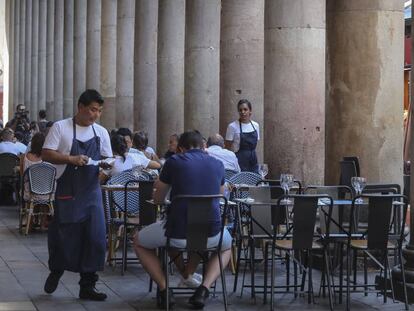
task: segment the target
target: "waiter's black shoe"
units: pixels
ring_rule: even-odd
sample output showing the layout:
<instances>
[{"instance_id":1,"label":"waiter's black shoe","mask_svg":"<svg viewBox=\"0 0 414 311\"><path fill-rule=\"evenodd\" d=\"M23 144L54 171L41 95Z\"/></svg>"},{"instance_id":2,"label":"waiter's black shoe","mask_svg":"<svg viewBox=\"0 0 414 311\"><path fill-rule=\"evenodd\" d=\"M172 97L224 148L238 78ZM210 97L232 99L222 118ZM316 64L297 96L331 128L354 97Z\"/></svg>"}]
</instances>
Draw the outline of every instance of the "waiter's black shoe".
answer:
<instances>
[{"instance_id":1,"label":"waiter's black shoe","mask_svg":"<svg viewBox=\"0 0 414 311\"><path fill-rule=\"evenodd\" d=\"M167 303L166 304L166 299L167 289L165 289L163 290L158 292L157 299L157 306L162 309L166 309ZM174 306L175 302L175 301L172 290L170 288L169 290L169 308L171 308Z\"/></svg>"},{"instance_id":2,"label":"waiter's black shoe","mask_svg":"<svg viewBox=\"0 0 414 311\"><path fill-rule=\"evenodd\" d=\"M196 289L196 290L189 300L189 304L193 306L194 309L201 309L204 307L206 299L209 297L209 291L205 286L201 285Z\"/></svg>"},{"instance_id":3,"label":"waiter's black shoe","mask_svg":"<svg viewBox=\"0 0 414 311\"><path fill-rule=\"evenodd\" d=\"M81 287L79 293L79 298L82 299L97 301L102 301L106 299L107 297L108 296L104 293L101 293L97 291L95 287Z\"/></svg>"},{"instance_id":4,"label":"waiter's black shoe","mask_svg":"<svg viewBox=\"0 0 414 311\"><path fill-rule=\"evenodd\" d=\"M50 272L50 273L45 283L44 287L44 291L49 294L53 293L56 290L60 279L63 274L63 272Z\"/></svg>"}]
</instances>

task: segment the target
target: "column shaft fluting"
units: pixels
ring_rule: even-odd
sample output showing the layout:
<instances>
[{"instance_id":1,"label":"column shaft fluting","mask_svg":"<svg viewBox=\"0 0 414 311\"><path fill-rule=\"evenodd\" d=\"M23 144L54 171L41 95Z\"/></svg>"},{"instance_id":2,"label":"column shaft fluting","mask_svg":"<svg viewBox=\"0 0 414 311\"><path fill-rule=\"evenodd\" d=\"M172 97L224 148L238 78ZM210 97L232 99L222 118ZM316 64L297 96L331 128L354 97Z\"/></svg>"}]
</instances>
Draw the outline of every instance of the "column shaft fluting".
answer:
<instances>
[{"instance_id":1,"label":"column shaft fluting","mask_svg":"<svg viewBox=\"0 0 414 311\"><path fill-rule=\"evenodd\" d=\"M31 95L31 65L32 43L32 1L26 1L26 8L25 12L26 16L25 21L25 42L26 40L25 49L25 61L24 82L24 103L27 109L31 109L30 105Z\"/></svg>"},{"instance_id":2,"label":"column shaft fluting","mask_svg":"<svg viewBox=\"0 0 414 311\"><path fill-rule=\"evenodd\" d=\"M39 57L38 68L38 110L42 109L46 109L46 51L47 29L47 0L39 0L39 34L38 53Z\"/></svg>"},{"instance_id":3,"label":"column shaft fluting","mask_svg":"<svg viewBox=\"0 0 414 311\"><path fill-rule=\"evenodd\" d=\"M87 3L83 0L75 0L74 35L74 80L73 85L74 89L73 100L73 112L76 113L77 109L77 105L79 97L86 88L86 56L87 44L86 40L87 32Z\"/></svg>"},{"instance_id":4,"label":"column shaft fluting","mask_svg":"<svg viewBox=\"0 0 414 311\"><path fill-rule=\"evenodd\" d=\"M325 0L299 0L295 1L276 0L265 2L265 96L265 112L264 116L265 130L265 161L269 166L273 178L279 178L279 173L291 173L306 184L323 184L324 180L325 136L325 46L326 24L325 19L326 11Z\"/></svg>"},{"instance_id":5,"label":"column shaft fluting","mask_svg":"<svg viewBox=\"0 0 414 311\"><path fill-rule=\"evenodd\" d=\"M263 160L263 146L264 136L263 132L264 126L263 120L264 90L264 0L223 0L222 4L220 61L221 65L220 70L220 134L225 135L228 124L238 118L237 103L240 99L247 99L253 104L253 114L252 118L260 124L261 136L257 150L259 160Z\"/></svg>"},{"instance_id":6,"label":"column shaft fluting","mask_svg":"<svg viewBox=\"0 0 414 311\"><path fill-rule=\"evenodd\" d=\"M381 1L366 1L328 0L327 5L328 74L327 93L327 143L326 175L328 183L337 183L339 179L339 161L345 156L358 156L360 161L361 175L368 178L368 182L395 183L402 183L403 153L403 85L404 22L403 3L397 0Z\"/></svg>"},{"instance_id":7,"label":"column shaft fluting","mask_svg":"<svg viewBox=\"0 0 414 311\"><path fill-rule=\"evenodd\" d=\"M38 60L39 26L39 1L33 1L32 6L32 40L31 63L31 72L30 81L31 85L30 90L31 90L30 99L30 120L37 120L38 106Z\"/></svg>"},{"instance_id":8,"label":"column shaft fluting","mask_svg":"<svg viewBox=\"0 0 414 311\"><path fill-rule=\"evenodd\" d=\"M11 116L15 110L15 108L19 102L19 78L20 64L19 60L20 54L20 1L18 0L17 1L13 1L15 5L14 12L14 41L13 72L13 101L10 106L9 111L9 116Z\"/></svg>"},{"instance_id":9,"label":"column shaft fluting","mask_svg":"<svg viewBox=\"0 0 414 311\"><path fill-rule=\"evenodd\" d=\"M184 76L185 32L185 0L178 0L174 1L164 0L159 0L158 44L157 77L157 150L161 156L167 149L169 137L172 133L181 133L184 129Z\"/></svg>"},{"instance_id":10,"label":"column shaft fluting","mask_svg":"<svg viewBox=\"0 0 414 311\"><path fill-rule=\"evenodd\" d=\"M102 26L101 33L102 31L101 52L101 65L100 70L101 74L100 89L101 93L105 100L104 111L100 120L102 125L109 129L115 128L116 122L115 95L116 96L115 90L116 86L116 69L117 31L117 0L102 0Z\"/></svg>"},{"instance_id":11,"label":"column shaft fluting","mask_svg":"<svg viewBox=\"0 0 414 311\"><path fill-rule=\"evenodd\" d=\"M63 86L63 117L66 118L73 116L73 87L74 83L73 68L74 60L73 62L74 44L74 0L64 0L64 51L63 55L64 59L63 78L64 85Z\"/></svg>"},{"instance_id":12,"label":"column shaft fluting","mask_svg":"<svg viewBox=\"0 0 414 311\"><path fill-rule=\"evenodd\" d=\"M18 90L18 104L24 104L25 92L25 52L26 46L25 33L26 13L25 15L26 7L26 1L20 0L20 6L19 4L20 12L19 19L20 23L19 36L19 67Z\"/></svg>"},{"instance_id":13,"label":"column shaft fluting","mask_svg":"<svg viewBox=\"0 0 414 311\"><path fill-rule=\"evenodd\" d=\"M220 20L221 0L215 0L206 1L202 0L194 0L186 2L186 25L185 48L185 106L184 121L185 129L197 129L206 137L219 131L219 97L220 45Z\"/></svg>"},{"instance_id":14,"label":"column shaft fluting","mask_svg":"<svg viewBox=\"0 0 414 311\"><path fill-rule=\"evenodd\" d=\"M14 80L15 74L14 61L16 48L15 47L15 8L16 2L8 0L6 4L6 12L7 18L6 16L7 27L6 32L7 30L7 39L9 47L9 60L8 58L9 65L8 72L8 76L3 78L3 81L8 80L7 98L8 104L6 108L3 100L3 118L7 115L9 120L12 115L13 111L14 93Z\"/></svg>"},{"instance_id":15,"label":"column shaft fluting","mask_svg":"<svg viewBox=\"0 0 414 311\"><path fill-rule=\"evenodd\" d=\"M126 0L118 2L117 13L117 44L116 67L116 106L117 110L116 117L116 127L125 127L133 129L134 125L133 104L134 100L133 95L133 90L134 86L133 82L134 74L134 27L135 5L135 1L131 0Z\"/></svg>"},{"instance_id":16,"label":"column shaft fluting","mask_svg":"<svg viewBox=\"0 0 414 311\"><path fill-rule=\"evenodd\" d=\"M48 120L55 120L55 111L54 106L55 104L54 97L54 41L55 37L54 32L55 0L47 0L47 14L46 47L47 50L46 59L46 106L47 116Z\"/></svg>"},{"instance_id":17,"label":"column shaft fluting","mask_svg":"<svg viewBox=\"0 0 414 311\"><path fill-rule=\"evenodd\" d=\"M86 87L94 89L99 90L100 84L100 71L101 65L100 60L101 56L100 52L101 40L101 0L88 0L87 7L87 52L86 75Z\"/></svg>"},{"instance_id":18,"label":"column shaft fluting","mask_svg":"<svg viewBox=\"0 0 414 311\"><path fill-rule=\"evenodd\" d=\"M155 146L156 141L157 121L157 39L158 17L158 0L137 0L136 7L135 16L140 17L135 20L135 34L134 65L134 128L137 130L143 130L147 132L150 146Z\"/></svg>"},{"instance_id":19,"label":"column shaft fluting","mask_svg":"<svg viewBox=\"0 0 414 311\"><path fill-rule=\"evenodd\" d=\"M63 73L64 37L64 0L55 0L54 31L54 95L54 116L55 120L59 120L63 118Z\"/></svg>"}]
</instances>

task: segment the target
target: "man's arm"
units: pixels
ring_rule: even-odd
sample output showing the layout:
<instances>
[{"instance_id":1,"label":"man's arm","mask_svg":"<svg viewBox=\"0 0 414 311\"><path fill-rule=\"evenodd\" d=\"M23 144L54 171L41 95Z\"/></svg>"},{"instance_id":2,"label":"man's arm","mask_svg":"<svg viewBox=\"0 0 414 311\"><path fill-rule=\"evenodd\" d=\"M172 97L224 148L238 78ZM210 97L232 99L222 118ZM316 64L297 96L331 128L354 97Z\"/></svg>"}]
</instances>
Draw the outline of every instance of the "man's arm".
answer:
<instances>
[{"instance_id":1,"label":"man's arm","mask_svg":"<svg viewBox=\"0 0 414 311\"><path fill-rule=\"evenodd\" d=\"M153 195L153 199L155 204L163 204L167 195L169 191L171 186L170 185L163 182L158 179L155 183L155 185Z\"/></svg>"},{"instance_id":2,"label":"man's arm","mask_svg":"<svg viewBox=\"0 0 414 311\"><path fill-rule=\"evenodd\" d=\"M88 162L88 157L84 155L77 155L75 156L71 155L63 154L55 150L47 149L43 149L42 152L42 160L53 164L70 164L78 166L82 166L87 164L86 163Z\"/></svg>"}]
</instances>

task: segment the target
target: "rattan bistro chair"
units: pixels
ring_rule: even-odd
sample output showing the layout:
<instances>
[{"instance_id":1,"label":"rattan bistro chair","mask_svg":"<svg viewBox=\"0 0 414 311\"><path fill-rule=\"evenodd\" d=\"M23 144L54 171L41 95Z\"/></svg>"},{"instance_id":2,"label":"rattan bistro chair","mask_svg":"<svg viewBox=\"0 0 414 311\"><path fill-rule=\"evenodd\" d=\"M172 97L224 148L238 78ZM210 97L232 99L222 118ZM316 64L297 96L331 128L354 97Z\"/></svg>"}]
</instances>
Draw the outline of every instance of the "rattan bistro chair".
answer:
<instances>
[{"instance_id":1,"label":"rattan bistro chair","mask_svg":"<svg viewBox=\"0 0 414 311\"><path fill-rule=\"evenodd\" d=\"M219 261L221 278L224 309L227 310L227 296L225 276L223 264L222 262L221 251L224 229L225 228L224 223L227 211L227 200L223 195L217 194L219 195L178 195L173 198L170 208L173 209L174 203L180 200L184 200L187 201L187 225L186 232L187 240L185 249L175 248L170 245L170 237L167 236L167 242L165 247L162 251L163 265L165 273L167 293L166 298L166 307L169 311L169 284L168 261L168 251L171 250L190 253L197 253L200 257L205 259L205 253L217 252ZM224 205L222 219L222 223L219 242L217 246L212 248L207 247L208 236L210 228L209 220L212 212L212 204L213 200L224 200Z\"/></svg>"},{"instance_id":2,"label":"rattan bistro chair","mask_svg":"<svg viewBox=\"0 0 414 311\"><path fill-rule=\"evenodd\" d=\"M43 162L38 164L35 164L27 168L23 175L22 197L23 197L20 213L19 229L21 233L25 227L24 233L27 235L29 231L31 222L33 216L50 215L54 215L54 208L53 204L54 200L55 184L56 169L53 165ZM46 212L40 210L41 206L48 206L48 211ZM38 207L38 212L34 209Z\"/></svg>"}]
</instances>

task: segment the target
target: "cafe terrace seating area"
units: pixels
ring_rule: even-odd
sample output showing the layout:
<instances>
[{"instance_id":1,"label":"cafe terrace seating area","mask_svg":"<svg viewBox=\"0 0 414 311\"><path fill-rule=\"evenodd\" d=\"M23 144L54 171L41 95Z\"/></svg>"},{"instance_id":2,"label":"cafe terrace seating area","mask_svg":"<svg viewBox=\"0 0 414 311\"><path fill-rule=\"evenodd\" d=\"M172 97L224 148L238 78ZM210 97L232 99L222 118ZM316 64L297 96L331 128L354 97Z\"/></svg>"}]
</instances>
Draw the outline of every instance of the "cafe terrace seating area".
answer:
<instances>
[{"instance_id":1,"label":"cafe terrace seating area","mask_svg":"<svg viewBox=\"0 0 414 311\"><path fill-rule=\"evenodd\" d=\"M402 190L399 184L370 183L360 176L360 164L357 157L346 157L340 163L341 170L339 184L335 186L308 185L289 174L282 174L279 179L266 179L267 165L259 165L259 174L226 172L226 191L221 201L224 223L233 236L232 260L224 272L228 310L296 310L303 308L314 310L344 309L361 310L377 309L400 310L405 309L404 274L401 270L402 248L408 241L408 230L406 224L408 184ZM41 286L47 276L47 236L37 224L44 218L53 213L53 195L46 201L47 192L53 192L53 185L48 183L47 172L51 181L54 177L53 170L46 164L31 167L22 178L29 178L30 197L19 197L17 206L1 206L0 211L0 310L54 310L57 306L64 310L151 310L155 305L156 287L142 268L132 250L132 234L135 230L163 218L170 202L166 201L164 205L155 205L152 201L154 175L139 169L126 171L110 179L102 188L106 218L108 250L105 271L100 274L99 288L110 293L106 303L82 302L77 297L77 274L65 273L58 291L52 296L46 295ZM186 309L191 288L176 288L179 279L173 265L168 264L170 284L177 302L173 309ZM214 294L205 308L209 310L225 309L223 287L219 278L211 290ZM37 201L35 194L43 196L43 200ZM44 178L38 179L40 173Z\"/></svg>"}]
</instances>

